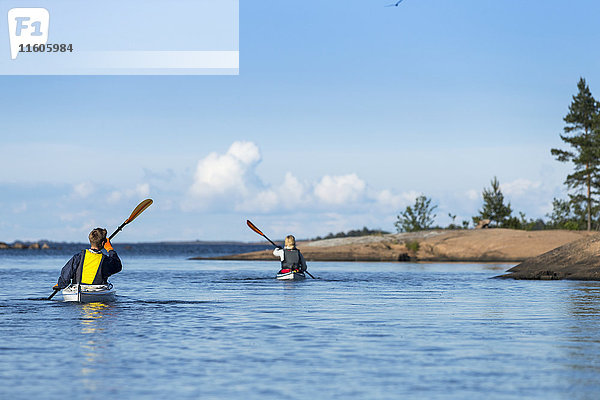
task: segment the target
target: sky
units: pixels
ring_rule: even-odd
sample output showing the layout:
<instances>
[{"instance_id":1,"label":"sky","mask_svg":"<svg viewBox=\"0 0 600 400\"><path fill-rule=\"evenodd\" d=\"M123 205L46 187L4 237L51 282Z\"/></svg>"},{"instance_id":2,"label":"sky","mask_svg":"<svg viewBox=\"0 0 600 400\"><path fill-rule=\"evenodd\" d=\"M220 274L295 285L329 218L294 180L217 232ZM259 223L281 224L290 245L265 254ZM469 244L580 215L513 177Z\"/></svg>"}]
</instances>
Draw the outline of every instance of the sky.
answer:
<instances>
[{"instance_id":1,"label":"sky","mask_svg":"<svg viewBox=\"0 0 600 400\"><path fill-rule=\"evenodd\" d=\"M176 240L228 240L255 241L261 239L244 224L249 218L273 240L291 234L303 239L365 227L393 232L397 215L423 193L436 205L436 223L443 226L451 222L448 214L456 215L456 221L469 220L482 208L481 193L495 175L514 210L538 219L551 211L551 200L568 196L563 182L572 167L554 160L549 149L564 146L559 137L578 79L584 76L597 99L600 95L600 32L597 27L600 3L594 0L557 1L553 0L404 0L399 7L385 7L391 0L293 1L240 1L239 20L240 76L2 76L0 103L0 241L42 240L82 242L97 225L113 231L143 198L151 197L155 203L115 238L124 242Z\"/></svg>"}]
</instances>

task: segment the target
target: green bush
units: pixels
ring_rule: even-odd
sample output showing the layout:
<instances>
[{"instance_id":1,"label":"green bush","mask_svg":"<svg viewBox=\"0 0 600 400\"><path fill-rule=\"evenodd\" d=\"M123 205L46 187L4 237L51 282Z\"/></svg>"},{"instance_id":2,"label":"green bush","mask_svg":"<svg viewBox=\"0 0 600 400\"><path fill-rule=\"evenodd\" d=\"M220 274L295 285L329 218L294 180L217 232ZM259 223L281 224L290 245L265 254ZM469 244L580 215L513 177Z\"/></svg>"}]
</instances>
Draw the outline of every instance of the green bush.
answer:
<instances>
[{"instance_id":1,"label":"green bush","mask_svg":"<svg viewBox=\"0 0 600 400\"><path fill-rule=\"evenodd\" d=\"M424 195L421 195L416 198L414 206L407 206L404 212L397 216L397 220L395 224L397 232L412 232L430 229L433 225L436 214L432 213L438 205L431 206L431 200Z\"/></svg>"},{"instance_id":2,"label":"green bush","mask_svg":"<svg viewBox=\"0 0 600 400\"><path fill-rule=\"evenodd\" d=\"M420 247L419 242L417 241L408 241L410 242L406 242L405 246L406 246L408 250L413 252L416 253L417 253Z\"/></svg>"}]
</instances>

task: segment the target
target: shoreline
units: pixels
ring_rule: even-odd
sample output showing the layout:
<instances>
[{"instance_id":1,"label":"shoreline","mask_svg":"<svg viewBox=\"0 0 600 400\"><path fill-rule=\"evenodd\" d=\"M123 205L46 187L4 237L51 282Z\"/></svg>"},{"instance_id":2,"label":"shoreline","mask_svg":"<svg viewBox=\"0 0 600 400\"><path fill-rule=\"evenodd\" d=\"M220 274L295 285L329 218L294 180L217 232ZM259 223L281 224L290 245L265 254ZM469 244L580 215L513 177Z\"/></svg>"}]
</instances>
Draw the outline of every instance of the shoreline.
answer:
<instances>
[{"instance_id":1,"label":"shoreline","mask_svg":"<svg viewBox=\"0 0 600 400\"><path fill-rule=\"evenodd\" d=\"M307 261L404 262L478 262L515 264L537 256L574 241L586 238L597 233L593 232L560 230L526 231L495 228L493 229L461 230L434 230L417 232L330 239L306 242L298 242L297 246ZM254 252L215 257L191 257L190 260L226 260L273 261L272 249Z\"/></svg>"}]
</instances>

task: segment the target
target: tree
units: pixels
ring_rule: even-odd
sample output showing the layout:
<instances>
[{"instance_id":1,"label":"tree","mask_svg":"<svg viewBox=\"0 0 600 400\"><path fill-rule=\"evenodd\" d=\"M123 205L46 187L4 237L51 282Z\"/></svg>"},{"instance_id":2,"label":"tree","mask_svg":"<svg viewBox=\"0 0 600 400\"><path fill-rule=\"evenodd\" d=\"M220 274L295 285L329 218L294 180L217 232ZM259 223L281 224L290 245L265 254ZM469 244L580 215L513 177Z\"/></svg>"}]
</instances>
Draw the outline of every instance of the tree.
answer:
<instances>
[{"instance_id":1,"label":"tree","mask_svg":"<svg viewBox=\"0 0 600 400\"><path fill-rule=\"evenodd\" d=\"M587 226L587 209L583 207L584 203L554 198L552 204L553 208L551 213L545 215L549 219L546 225L547 228L552 229L585 230ZM591 214L593 218L597 218L599 210L597 206L594 206Z\"/></svg>"},{"instance_id":2,"label":"tree","mask_svg":"<svg viewBox=\"0 0 600 400\"><path fill-rule=\"evenodd\" d=\"M565 135L560 135L561 139L572 147L572 151L557 149L551 149L551 153L561 162L573 162L575 171L567 176L565 183L569 189L574 189L577 193L569 195L572 203L577 204L585 203L587 226L587 231L591 230L593 208L597 202L593 196L598 193L598 189L600 182L600 116L599 112L600 104L594 99L584 78L580 78L578 85L578 93L574 96L568 113L564 118L566 125L564 129Z\"/></svg>"},{"instance_id":3,"label":"tree","mask_svg":"<svg viewBox=\"0 0 600 400\"><path fill-rule=\"evenodd\" d=\"M450 213L448 213L449 218L450 217L452 221L452 222L445 228L450 230L461 229L461 227L455 223L457 215L453 215Z\"/></svg>"},{"instance_id":4,"label":"tree","mask_svg":"<svg viewBox=\"0 0 600 400\"><path fill-rule=\"evenodd\" d=\"M491 188L483 190L482 194L483 200L483 207L478 216L472 218L475 224L482 219L489 219L496 226L502 226L508 222L512 212L510 204L504 205L504 196L501 191L498 179L494 177L491 182Z\"/></svg>"},{"instance_id":5,"label":"tree","mask_svg":"<svg viewBox=\"0 0 600 400\"><path fill-rule=\"evenodd\" d=\"M585 228L587 220L587 213L583 210L581 210L580 203L573 205L570 201L554 198L552 203L553 207L552 213L546 215L549 219L548 226L554 229L561 229L576 230Z\"/></svg>"},{"instance_id":6,"label":"tree","mask_svg":"<svg viewBox=\"0 0 600 400\"><path fill-rule=\"evenodd\" d=\"M452 221L445 229L451 230L464 229L468 229L469 223L469 221L461 221L461 225L460 225L456 223L456 219L457 215L455 214L448 213L449 218L450 217Z\"/></svg>"},{"instance_id":7,"label":"tree","mask_svg":"<svg viewBox=\"0 0 600 400\"><path fill-rule=\"evenodd\" d=\"M395 225L398 232L411 232L429 229L433 224L436 216L433 212L437 205L431 206L431 199L428 199L425 195L421 195L416 198L414 207L407 206L404 212L397 216L397 220Z\"/></svg>"}]
</instances>

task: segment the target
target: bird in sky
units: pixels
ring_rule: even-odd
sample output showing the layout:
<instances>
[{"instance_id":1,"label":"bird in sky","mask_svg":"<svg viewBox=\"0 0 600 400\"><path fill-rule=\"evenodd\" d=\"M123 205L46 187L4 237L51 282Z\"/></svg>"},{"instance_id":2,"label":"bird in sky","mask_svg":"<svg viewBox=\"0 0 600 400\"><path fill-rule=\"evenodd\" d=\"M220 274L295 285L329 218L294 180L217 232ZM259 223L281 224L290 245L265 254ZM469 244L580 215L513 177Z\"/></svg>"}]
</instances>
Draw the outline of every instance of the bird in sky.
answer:
<instances>
[{"instance_id":1,"label":"bird in sky","mask_svg":"<svg viewBox=\"0 0 600 400\"><path fill-rule=\"evenodd\" d=\"M398 0L398 1L392 4L386 5L386 7L390 7L395 6L393 7L398 7L399 5L403 0Z\"/></svg>"}]
</instances>

